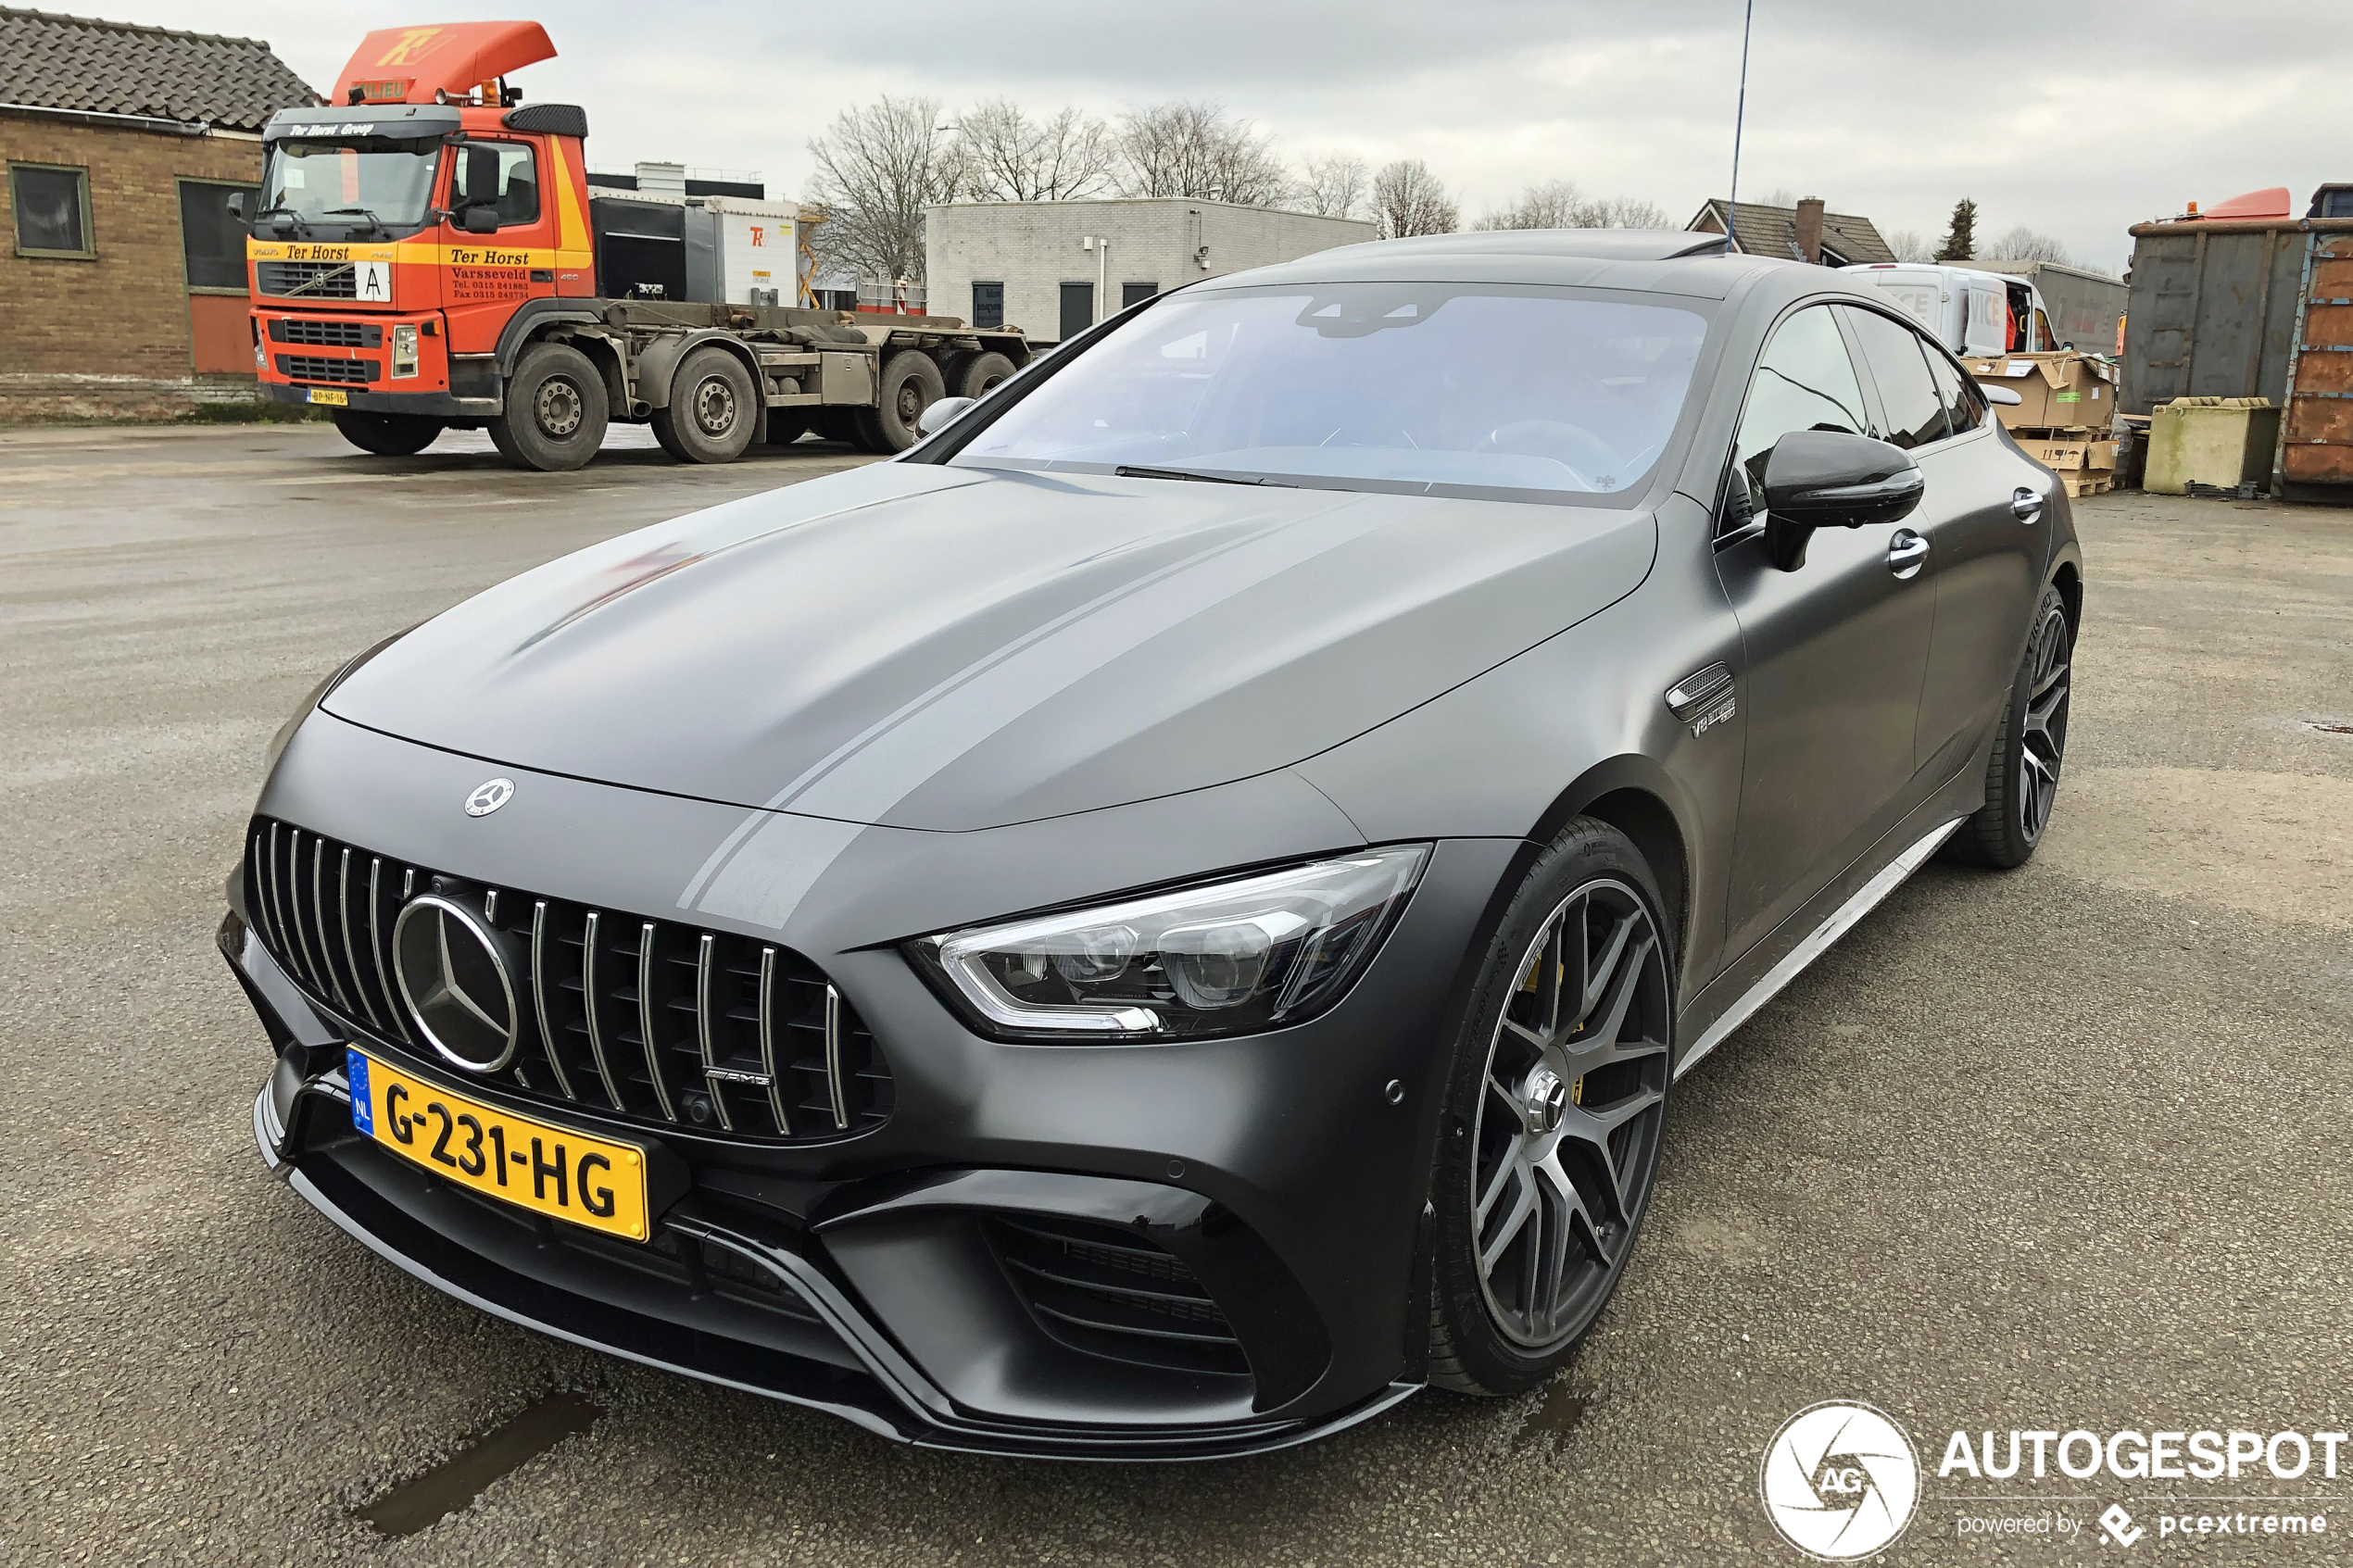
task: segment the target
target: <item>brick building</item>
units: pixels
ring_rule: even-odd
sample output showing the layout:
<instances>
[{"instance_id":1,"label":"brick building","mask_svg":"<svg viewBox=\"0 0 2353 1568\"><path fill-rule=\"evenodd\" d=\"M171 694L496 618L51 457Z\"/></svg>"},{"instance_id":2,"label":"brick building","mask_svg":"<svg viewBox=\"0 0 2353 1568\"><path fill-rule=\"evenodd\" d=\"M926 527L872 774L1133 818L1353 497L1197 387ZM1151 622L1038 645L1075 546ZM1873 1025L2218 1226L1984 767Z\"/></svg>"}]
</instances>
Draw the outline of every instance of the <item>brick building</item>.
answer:
<instances>
[{"instance_id":1,"label":"brick building","mask_svg":"<svg viewBox=\"0 0 2353 1568\"><path fill-rule=\"evenodd\" d=\"M1896 257L1870 220L1856 215L1829 213L1821 200L1808 197L1793 208L1740 202L1737 208L1737 227L1729 248L1737 253L1793 259L1831 267L1894 261ZM1689 231L1721 234L1726 232L1727 201L1711 198L1686 226Z\"/></svg>"},{"instance_id":2,"label":"brick building","mask_svg":"<svg viewBox=\"0 0 2353 1568\"><path fill-rule=\"evenodd\" d=\"M260 127L276 109L321 101L263 43L0 6L0 420L110 415L169 417L201 400L242 395L253 380L242 230L223 207L231 192L257 188L261 168Z\"/></svg>"},{"instance_id":3,"label":"brick building","mask_svg":"<svg viewBox=\"0 0 2353 1568\"><path fill-rule=\"evenodd\" d=\"M925 208L927 309L985 326L1019 325L1034 342L1056 342L1145 296L1208 277L1290 260L1316 251L1378 238L1375 223L1198 199L1152 197L936 206Z\"/></svg>"}]
</instances>

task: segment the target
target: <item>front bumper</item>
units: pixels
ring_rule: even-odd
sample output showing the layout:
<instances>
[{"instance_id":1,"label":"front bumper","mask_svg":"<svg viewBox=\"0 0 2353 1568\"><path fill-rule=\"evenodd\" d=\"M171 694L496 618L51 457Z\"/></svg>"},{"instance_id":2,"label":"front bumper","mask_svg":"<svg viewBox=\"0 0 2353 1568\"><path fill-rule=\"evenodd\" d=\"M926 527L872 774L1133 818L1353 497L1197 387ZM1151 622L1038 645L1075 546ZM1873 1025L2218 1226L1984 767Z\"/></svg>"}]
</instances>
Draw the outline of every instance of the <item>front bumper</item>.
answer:
<instances>
[{"instance_id":1,"label":"front bumper","mask_svg":"<svg viewBox=\"0 0 2353 1568\"><path fill-rule=\"evenodd\" d=\"M320 1002L247 926L237 877L220 942L279 1052L253 1119L264 1158L333 1222L425 1282L511 1321L639 1361L822 1409L900 1440L960 1449L1062 1457L1180 1459L1258 1451L1314 1439L1395 1404L1421 1384L1426 1196L1449 1006L1493 887L1515 846L1488 840L1443 844L1383 953L1333 1012L1279 1035L1161 1047L1007 1047L970 1035L887 943L909 885L938 897L936 925L964 920L956 891L969 882L999 914L1079 893L1004 884L1051 875L1111 876L1088 893L1158 881L1144 864L1075 871L1091 832L1144 855L1185 855L1221 812L1254 860L1281 838L1332 831L1300 819L1297 797L1260 783L1218 804L1194 797L1088 815L1122 821L954 835L856 829L837 859L895 872L863 902L854 864L764 924L697 907L698 921L781 937L825 969L885 1046L897 1093L887 1123L830 1143L751 1147L680 1126L657 1138L692 1174L648 1248L608 1241L464 1194L354 1133L341 1068L346 1041L445 1083L464 1077ZM300 731L262 804L271 817L464 873L627 909L676 909L678 847L742 837L745 811L519 772L516 804L476 822L451 809L414 821L417 800L460 801L484 766L321 719ZM1247 1377L1098 1354L1055 1322L1006 1242L1007 1225L1102 1237L1171 1259L1207 1292L1249 1358ZM644 885L625 847L662 847L667 894ZM552 1118L646 1142L646 1130L578 1108ZM560 824L576 851L567 866L533 840ZM575 854L585 841L613 847L588 867ZM471 1080L452 1087L497 1102L499 1093ZM1335 847L1310 835L1290 853ZM1041 832L1067 852L1039 856Z\"/></svg>"}]
</instances>

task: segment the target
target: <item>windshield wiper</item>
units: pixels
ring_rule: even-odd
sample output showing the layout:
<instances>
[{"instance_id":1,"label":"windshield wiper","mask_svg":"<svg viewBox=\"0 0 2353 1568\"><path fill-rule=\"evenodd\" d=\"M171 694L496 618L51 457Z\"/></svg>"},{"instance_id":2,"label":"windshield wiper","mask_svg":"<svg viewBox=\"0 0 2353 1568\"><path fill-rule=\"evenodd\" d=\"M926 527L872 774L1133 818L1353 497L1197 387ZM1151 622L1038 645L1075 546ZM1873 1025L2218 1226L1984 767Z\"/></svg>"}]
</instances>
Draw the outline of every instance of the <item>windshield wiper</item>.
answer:
<instances>
[{"instance_id":1,"label":"windshield wiper","mask_svg":"<svg viewBox=\"0 0 2353 1568\"><path fill-rule=\"evenodd\" d=\"M252 220L255 224L272 216L282 216L291 219L297 229L308 232L308 225L301 214L295 209L282 204L277 204L264 208L255 214Z\"/></svg>"},{"instance_id":2,"label":"windshield wiper","mask_svg":"<svg viewBox=\"0 0 2353 1568\"><path fill-rule=\"evenodd\" d=\"M330 209L320 216L330 217L345 215L356 215L365 218L377 233L389 233L388 229L381 218L371 209L359 207L351 207L343 208Z\"/></svg>"},{"instance_id":3,"label":"windshield wiper","mask_svg":"<svg viewBox=\"0 0 2353 1568\"><path fill-rule=\"evenodd\" d=\"M1273 485L1277 487L1296 487L1259 476L1239 476L1169 468L1119 465L1113 470L1116 476L1150 479L1252 485Z\"/></svg>"}]
</instances>

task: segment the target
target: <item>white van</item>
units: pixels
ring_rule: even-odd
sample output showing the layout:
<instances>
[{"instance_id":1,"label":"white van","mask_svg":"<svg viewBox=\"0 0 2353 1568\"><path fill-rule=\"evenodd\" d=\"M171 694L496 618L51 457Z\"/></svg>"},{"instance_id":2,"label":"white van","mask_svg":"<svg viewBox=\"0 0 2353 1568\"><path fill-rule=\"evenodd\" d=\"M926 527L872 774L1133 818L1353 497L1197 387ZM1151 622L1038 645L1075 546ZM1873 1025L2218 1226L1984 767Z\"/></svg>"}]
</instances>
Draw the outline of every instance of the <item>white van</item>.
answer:
<instances>
[{"instance_id":1,"label":"white van","mask_svg":"<svg viewBox=\"0 0 2353 1568\"><path fill-rule=\"evenodd\" d=\"M1929 263L1852 264L1841 270L1857 275L1856 282L1881 293L1887 302L1911 315L1957 355L1980 356L2047 351L2068 346L2057 340L2038 291L2028 280L1957 266Z\"/></svg>"}]
</instances>

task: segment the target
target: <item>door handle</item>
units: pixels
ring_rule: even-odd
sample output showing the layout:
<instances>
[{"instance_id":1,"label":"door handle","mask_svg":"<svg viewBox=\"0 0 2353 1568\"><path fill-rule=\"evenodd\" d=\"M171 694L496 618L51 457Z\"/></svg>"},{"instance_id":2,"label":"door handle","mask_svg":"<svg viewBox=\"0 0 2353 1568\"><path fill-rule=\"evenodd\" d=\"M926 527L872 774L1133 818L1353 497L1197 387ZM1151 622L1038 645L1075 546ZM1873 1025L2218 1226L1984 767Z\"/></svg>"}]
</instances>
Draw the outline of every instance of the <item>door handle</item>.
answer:
<instances>
[{"instance_id":1,"label":"door handle","mask_svg":"<svg viewBox=\"0 0 2353 1568\"><path fill-rule=\"evenodd\" d=\"M1927 538L1909 529L1899 529L1890 539L1888 559L1891 571L1897 579L1907 580L1919 574L1931 552L1931 543Z\"/></svg>"},{"instance_id":2,"label":"door handle","mask_svg":"<svg viewBox=\"0 0 2353 1568\"><path fill-rule=\"evenodd\" d=\"M2020 486L2014 492L2009 509L2021 522L2031 524L2037 521L2046 498L2045 494L2025 486Z\"/></svg>"}]
</instances>

